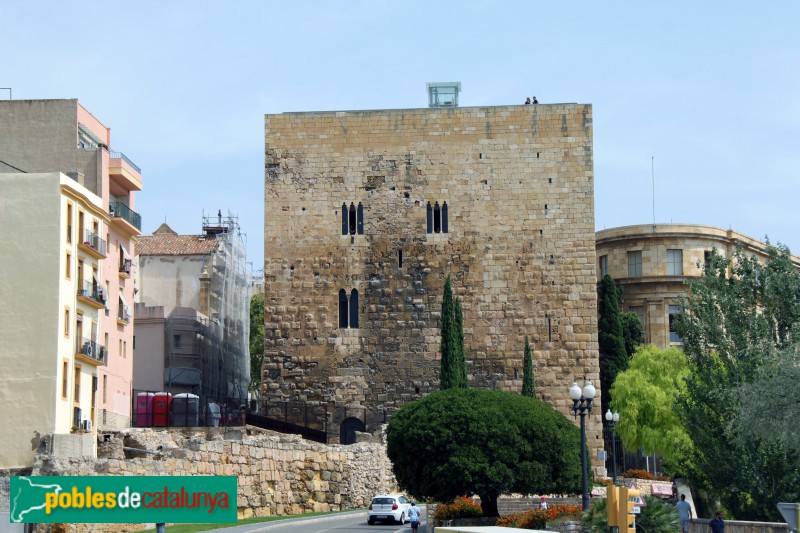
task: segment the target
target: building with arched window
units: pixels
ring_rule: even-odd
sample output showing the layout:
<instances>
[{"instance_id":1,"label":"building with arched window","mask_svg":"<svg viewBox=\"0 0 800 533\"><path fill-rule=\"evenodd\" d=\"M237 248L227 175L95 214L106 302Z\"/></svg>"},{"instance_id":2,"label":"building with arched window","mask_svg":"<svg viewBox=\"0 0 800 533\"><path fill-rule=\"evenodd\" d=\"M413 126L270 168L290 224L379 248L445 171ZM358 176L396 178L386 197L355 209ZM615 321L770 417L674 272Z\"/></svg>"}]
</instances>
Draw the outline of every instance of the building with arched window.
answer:
<instances>
[{"instance_id":1,"label":"building with arched window","mask_svg":"<svg viewBox=\"0 0 800 533\"><path fill-rule=\"evenodd\" d=\"M536 388L540 395L567 415L572 404L566 392L573 380L598 379L591 105L576 104L460 108L452 98L453 106L422 109L287 113L266 116L265 237L264 289L266 322L263 397L282 409L286 402L301 402L318 410L331 442L348 441L353 431L375 431L395 408L439 388L440 303L446 275L462 302L470 386L517 391L521 389L524 336L531 338L536 368ZM601 448L599 415L588 420L590 447Z\"/></svg>"}]
</instances>

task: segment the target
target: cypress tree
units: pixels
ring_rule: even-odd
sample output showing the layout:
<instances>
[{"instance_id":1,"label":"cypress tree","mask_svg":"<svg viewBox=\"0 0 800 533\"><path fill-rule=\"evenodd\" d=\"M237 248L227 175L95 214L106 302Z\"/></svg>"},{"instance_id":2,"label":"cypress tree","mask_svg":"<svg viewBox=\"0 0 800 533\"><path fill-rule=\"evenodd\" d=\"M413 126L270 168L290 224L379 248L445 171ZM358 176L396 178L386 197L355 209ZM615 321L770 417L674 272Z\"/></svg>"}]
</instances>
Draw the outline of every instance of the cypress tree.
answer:
<instances>
[{"instance_id":1,"label":"cypress tree","mask_svg":"<svg viewBox=\"0 0 800 533\"><path fill-rule=\"evenodd\" d=\"M616 378L617 374L627 369L629 357L625 346L619 302L620 298L619 290L611 276L606 274L601 281L598 290L598 304L599 312L598 335L600 359L601 395L601 408L603 413L607 410L610 400L610 389Z\"/></svg>"},{"instance_id":2,"label":"cypress tree","mask_svg":"<svg viewBox=\"0 0 800 533\"><path fill-rule=\"evenodd\" d=\"M450 277L448 276L445 282L441 313L441 330L440 351L441 355L440 374L440 390L458 387L459 374L455 371L456 367L454 359L457 357L457 343L455 331L455 317L453 296L451 286Z\"/></svg>"},{"instance_id":3,"label":"cypress tree","mask_svg":"<svg viewBox=\"0 0 800 533\"><path fill-rule=\"evenodd\" d=\"M460 298L456 297L455 302L455 321L454 321L456 341L456 356L453 360L455 366L454 371L454 375L458 377L456 386L459 388L468 388L468 383L464 345L463 318L463 312Z\"/></svg>"},{"instance_id":4,"label":"cypress tree","mask_svg":"<svg viewBox=\"0 0 800 533\"><path fill-rule=\"evenodd\" d=\"M524 351L523 378L522 391L522 395L535 398L535 393L534 374L532 362L531 348L530 347L528 336L525 336Z\"/></svg>"}]
</instances>

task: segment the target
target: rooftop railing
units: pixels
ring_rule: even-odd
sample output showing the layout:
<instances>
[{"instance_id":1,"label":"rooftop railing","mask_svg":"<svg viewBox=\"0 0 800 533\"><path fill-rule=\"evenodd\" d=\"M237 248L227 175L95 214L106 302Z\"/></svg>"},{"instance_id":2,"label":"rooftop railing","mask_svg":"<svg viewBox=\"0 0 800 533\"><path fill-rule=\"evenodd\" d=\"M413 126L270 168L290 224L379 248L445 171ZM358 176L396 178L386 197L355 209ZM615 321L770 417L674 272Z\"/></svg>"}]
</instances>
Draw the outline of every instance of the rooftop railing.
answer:
<instances>
[{"instance_id":1,"label":"rooftop railing","mask_svg":"<svg viewBox=\"0 0 800 533\"><path fill-rule=\"evenodd\" d=\"M118 152L110 152L109 156L113 159L121 159L126 162L140 174L141 174L141 169L127 157L124 153Z\"/></svg>"}]
</instances>

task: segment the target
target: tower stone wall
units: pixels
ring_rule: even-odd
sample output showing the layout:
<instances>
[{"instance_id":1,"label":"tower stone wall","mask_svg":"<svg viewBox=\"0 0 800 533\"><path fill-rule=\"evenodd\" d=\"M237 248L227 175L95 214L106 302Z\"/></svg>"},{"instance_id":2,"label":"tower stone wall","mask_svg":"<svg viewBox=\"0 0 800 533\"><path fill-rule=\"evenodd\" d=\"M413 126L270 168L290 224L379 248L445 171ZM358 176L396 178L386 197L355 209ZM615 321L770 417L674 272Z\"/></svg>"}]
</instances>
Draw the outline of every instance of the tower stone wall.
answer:
<instances>
[{"instance_id":1,"label":"tower stone wall","mask_svg":"<svg viewBox=\"0 0 800 533\"><path fill-rule=\"evenodd\" d=\"M363 422L438 389L440 312L445 276L451 276L454 292L462 300L468 376L472 387L521 391L524 337L528 334L532 345L537 395L568 415L571 402L566 391L573 381L591 380L599 387L596 303L596 264L594 235L592 109L588 104L562 104L465 108L293 113L266 115L265 240L265 291L266 349L263 376L265 401L296 400L325 406L331 432L356 408L364 408ZM594 451L602 448L599 405L587 421L589 447ZM345 295L345 328L340 327L340 297ZM352 303L357 299L358 327L352 327ZM351 233L349 211L354 210L355 224Z\"/></svg>"}]
</instances>

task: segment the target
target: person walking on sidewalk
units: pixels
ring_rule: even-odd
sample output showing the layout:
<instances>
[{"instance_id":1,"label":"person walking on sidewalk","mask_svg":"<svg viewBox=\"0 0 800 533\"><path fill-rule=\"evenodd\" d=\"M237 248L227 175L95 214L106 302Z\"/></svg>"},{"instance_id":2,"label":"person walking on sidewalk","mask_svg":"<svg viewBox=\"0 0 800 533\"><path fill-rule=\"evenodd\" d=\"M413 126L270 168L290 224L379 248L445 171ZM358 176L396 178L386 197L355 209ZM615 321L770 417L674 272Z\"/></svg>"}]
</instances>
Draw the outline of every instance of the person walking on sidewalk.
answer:
<instances>
[{"instance_id":1,"label":"person walking on sidewalk","mask_svg":"<svg viewBox=\"0 0 800 533\"><path fill-rule=\"evenodd\" d=\"M685 494L680 494L680 500L676 504L676 508L678 509L681 528L682 533L688 533L689 526L689 522L692 517L691 505L685 500Z\"/></svg>"},{"instance_id":2,"label":"person walking on sidewalk","mask_svg":"<svg viewBox=\"0 0 800 533\"><path fill-rule=\"evenodd\" d=\"M409 510L410 525L413 532L417 533L420 522L420 512L418 507L416 507L415 502L412 501Z\"/></svg>"},{"instance_id":3,"label":"person walking on sidewalk","mask_svg":"<svg viewBox=\"0 0 800 533\"><path fill-rule=\"evenodd\" d=\"M716 511L714 519L709 522L709 527L710 533L724 533L724 522L722 518L722 511Z\"/></svg>"}]
</instances>

